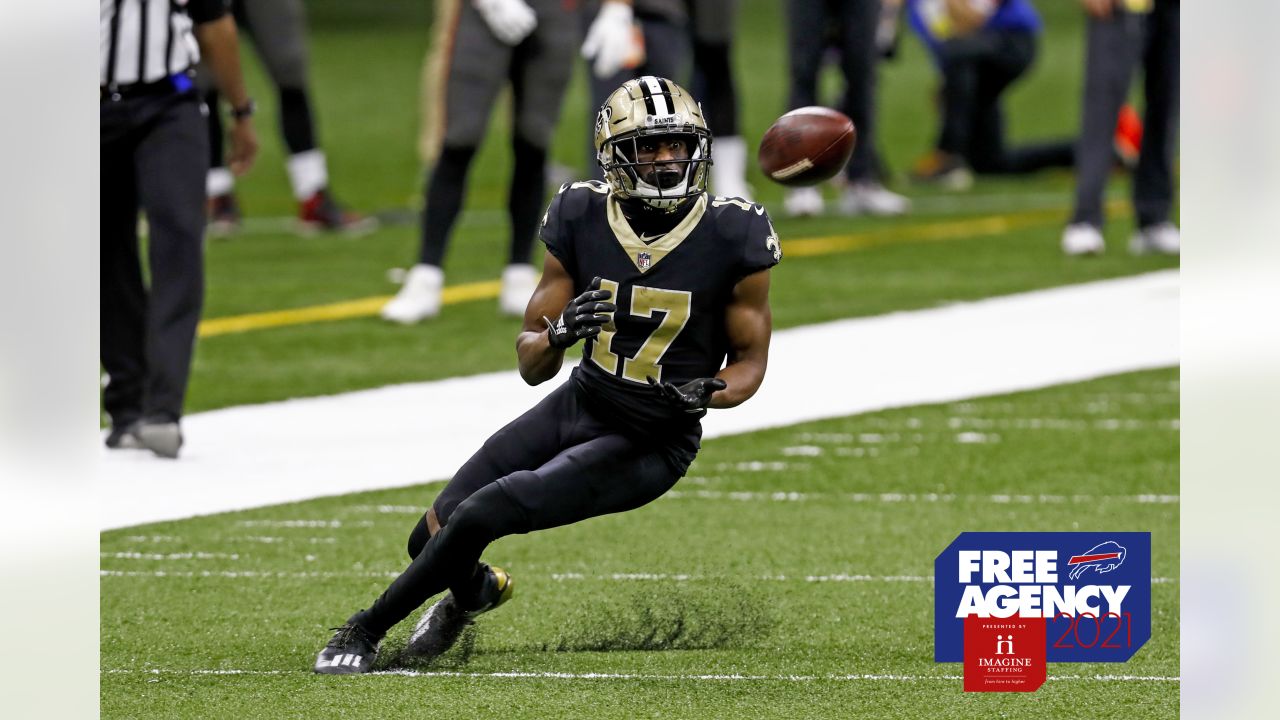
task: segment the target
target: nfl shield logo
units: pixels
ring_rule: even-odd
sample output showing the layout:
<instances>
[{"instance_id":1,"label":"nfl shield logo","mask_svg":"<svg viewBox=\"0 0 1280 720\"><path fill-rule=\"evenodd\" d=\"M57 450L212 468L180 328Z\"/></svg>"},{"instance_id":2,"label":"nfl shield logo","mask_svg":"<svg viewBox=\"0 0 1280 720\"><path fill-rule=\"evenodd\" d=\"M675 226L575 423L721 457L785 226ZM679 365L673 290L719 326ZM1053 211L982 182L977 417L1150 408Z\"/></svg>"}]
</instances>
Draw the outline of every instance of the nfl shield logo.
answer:
<instances>
[{"instance_id":1,"label":"nfl shield logo","mask_svg":"<svg viewBox=\"0 0 1280 720\"><path fill-rule=\"evenodd\" d=\"M651 265L651 255L647 252L638 252L637 257L637 264L639 269L643 271L648 269Z\"/></svg>"}]
</instances>

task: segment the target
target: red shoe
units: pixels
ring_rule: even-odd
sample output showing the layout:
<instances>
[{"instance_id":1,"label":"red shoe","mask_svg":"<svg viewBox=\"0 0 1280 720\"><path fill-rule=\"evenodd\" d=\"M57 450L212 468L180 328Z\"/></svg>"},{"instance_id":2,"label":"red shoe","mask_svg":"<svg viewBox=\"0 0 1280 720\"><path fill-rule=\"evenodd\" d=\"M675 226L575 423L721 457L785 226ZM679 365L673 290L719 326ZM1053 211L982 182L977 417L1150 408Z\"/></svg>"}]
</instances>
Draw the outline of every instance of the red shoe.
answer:
<instances>
[{"instance_id":1,"label":"red shoe","mask_svg":"<svg viewBox=\"0 0 1280 720\"><path fill-rule=\"evenodd\" d=\"M1120 163L1125 167L1131 169L1136 167L1140 153L1143 134L1143 127L1142 120L1132 105L1124 104L1119 112L1113 142L1115 153Z\"/></svg>"},{"instance_id":2,"label":"red shoe","mask_svg":"<svg viewBox=\"0 0 1280 720\"><path fill-rule=\"evenodd\" d=\"M377 219L344 209L332 196L327 189L321 189L299 205L299 221L304 233L312 233L320 231L335 231L353 235L363 235L377 228Z\"/></svg>"}]
</instances>

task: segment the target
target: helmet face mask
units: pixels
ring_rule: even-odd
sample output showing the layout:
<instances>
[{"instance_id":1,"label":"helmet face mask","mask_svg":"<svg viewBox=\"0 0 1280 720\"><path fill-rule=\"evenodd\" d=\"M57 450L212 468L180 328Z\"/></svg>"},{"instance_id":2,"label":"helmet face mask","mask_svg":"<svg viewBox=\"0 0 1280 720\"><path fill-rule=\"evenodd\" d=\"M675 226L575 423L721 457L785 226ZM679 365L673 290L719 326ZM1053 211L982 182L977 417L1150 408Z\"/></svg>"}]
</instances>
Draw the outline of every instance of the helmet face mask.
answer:
<instances>
[{"instance_id":1,"label":"helmet face mask","mask_svg":"<svg viewBox=\"0 0 1280 720\"><path fill-rule=\"evenodd\" d=\"M623 200L633 200L662 211L673 211L707 190L712 140L699 106L683 88L667 79L645 76L628 81L610 96L597 114L595 138L597 160L614 194Z\"/></svg>"}]
</instances>

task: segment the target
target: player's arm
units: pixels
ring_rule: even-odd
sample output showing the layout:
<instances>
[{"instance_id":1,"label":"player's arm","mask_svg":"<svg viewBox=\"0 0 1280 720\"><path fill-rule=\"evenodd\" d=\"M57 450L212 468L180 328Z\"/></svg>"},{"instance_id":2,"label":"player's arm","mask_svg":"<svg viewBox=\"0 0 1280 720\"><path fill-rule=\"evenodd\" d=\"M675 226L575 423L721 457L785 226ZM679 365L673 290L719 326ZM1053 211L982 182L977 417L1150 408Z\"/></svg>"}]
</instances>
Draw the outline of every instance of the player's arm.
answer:
<instances>
[{"instance_id":1,"label":"player's arm","mask_svg":"<svg viewBox=\"0 0 1280 720\"><path fill-rule=\"evenodd\" d=\"M726 327L730 349L726 366L717 375L727 386L711 395L710 408L730 408L743 403L757 392L764 378L771 335L771 312L768 300L770 276L766 268L747 276L736 284L732 298L726 310Z\"/></svg>"},{"instance_id":2,"label":"player's arm","mask_svg":"<svg viewBox=\"0 0 1280 720\"><path fill-rule=\"evenodd\" d=\"M558 259L552 253L546 253L542 277L526 309L523 328L516 341L520 375L529 385L537 385L555 376L561 367L565 350L580 340L596 336L615 310L617 306L607 301L613 293L599 289L600 279L595 278L588 289L577 297L573 297L574 285L572 278Z\"/></svg>"},{"instance_id":3,"label":"player's arm","mask_svg":"<svg viewBox=\"0 0 1280 720\"><path fill-rule=\"evenodd\" d=\"M530 385L537 385L555 376L562 365L564 350L551 347L549 340L549 330L544 318L558 316L573 296L573 280L558 259L549 252L545 256L543 272L539 283L526 308L522 331L518 336L516 344L521 377Z\"/></svg>"}]
</instances>

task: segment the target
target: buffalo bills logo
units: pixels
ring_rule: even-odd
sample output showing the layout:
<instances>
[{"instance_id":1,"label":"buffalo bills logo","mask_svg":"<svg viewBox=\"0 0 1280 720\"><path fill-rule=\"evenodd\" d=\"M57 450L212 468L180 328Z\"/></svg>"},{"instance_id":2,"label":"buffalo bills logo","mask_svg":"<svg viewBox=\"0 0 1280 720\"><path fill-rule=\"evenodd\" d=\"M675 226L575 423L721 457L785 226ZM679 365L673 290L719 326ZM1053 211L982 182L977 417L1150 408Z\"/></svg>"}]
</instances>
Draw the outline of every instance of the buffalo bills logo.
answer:
<instances>
[{"instance_id":1,"label":"buffalo bills logo","mask_svg":"<svg viewBox=\"0 0 1280 720\"><path fill-rule=\"evenodd\" d=\"M1124 547L1113 541L1107 541L1099 544L1083 554L1071 556L1068 565L1071 569L1069 575L1071 580L1078 580L1086 570L1092 569L1101 574L1110 572L1120 567L1123 563L1127 553Z\"/></svg>"}]
</instances>

